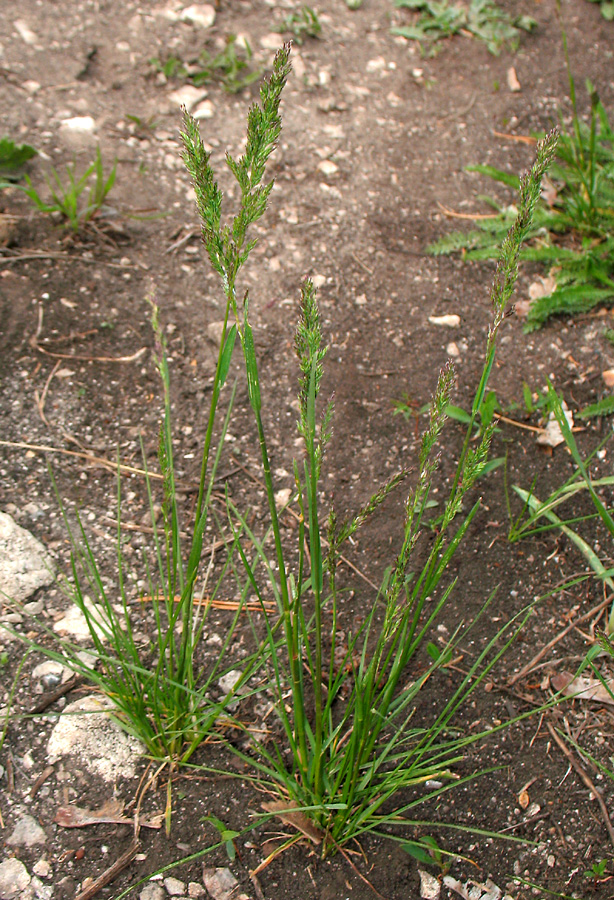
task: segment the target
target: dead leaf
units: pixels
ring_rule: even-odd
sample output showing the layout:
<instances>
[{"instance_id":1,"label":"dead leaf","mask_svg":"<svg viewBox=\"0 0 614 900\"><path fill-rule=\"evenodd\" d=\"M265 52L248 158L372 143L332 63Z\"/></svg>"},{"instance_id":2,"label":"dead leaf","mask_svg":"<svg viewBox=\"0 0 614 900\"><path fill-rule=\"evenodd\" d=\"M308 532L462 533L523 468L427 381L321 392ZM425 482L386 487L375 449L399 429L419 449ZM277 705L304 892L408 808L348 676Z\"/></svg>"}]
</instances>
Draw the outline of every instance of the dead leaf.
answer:
<instances>
[{"instance_id":1,"label":"dead leaf","mask_svg":"<svg viewBox=\"0 0 614 900\"><path fill-rule=\"evenodd\" d=\"M609 691L614 694L614 678L604 684L600 680L581 676L574 677L571 673L565 671L551 677L550 682L555 691L560 692L565 696L614 705L614 698Z\"/></svg>"},{"instance_id":2,"label":"dead leaf","mask_svg":"<svg viewBox=\"0 0 614 900\"><path fill-rule=\"evenodd\" d=\"M614 388L614 369L610 369L602 372L601 375L603 380L605 384L608 388Z\"/></svg>"},{"instance_id":3,"label":"dead leaf","mask_svg":"<svg viewBox=\"0 0 614 900\"><path fill-rule=\"evenodd\" d=\"M529 286L528 293L531 300L535 300L544 297L549 296L555 291L557 284L556 280L553 276L549 275L545 277L539 277Z\"/></svg>"},{"instance_id":4,"label":"dead leaf","mask_svg":"<svg viewBox=\"0 0 614 900\"><path fill-rule=\"evenodd\" d=\"M91 810L74 805L58 808L54 821L63 828L77 828L100 824L121 824L134 825L134 819L122 816L124 804L118 800L111 800L106 802L97 810ZM164 813L156 813L149 819L138 819L140 826L157 829L161 828L164 818Z\"/></svg>"},{"instance_id":5,"label":"dead leaf","mask_svg":"<svg viewBox=\"0 0 614 900\"><path fill-rule=\"evenodd\" d=\"M554 448L565 442L565 440L554 412L549 413L548 421L542 433L538 434L537 441L538 445ZM564 400L561 405L570 429L572 429L574 424L573 415Z\"/></svg>"},{"instance_id":6,"label":"dead leaf","mask_svg":"<svg viewBox=\"0 0 614 900\"><path fill-rule=\"evenodd\" d=\"M520 793L518 797L518 802L520 806L523 810L527 808L529 804L530 800L528 792L525 788Z\"/></svg>"},{"instance_id":7,"label":"dead leaf","mask_svg":"<svg viewBox=\"0 0 614 900\"><path fill-rule=\"evenodd\" d=\"M510 67L507 72L507 81L510 91L515 92L521 92L521 87L514 67Z\"/></svg>"},{"instance_id":8,"label":"dead leaf","mask_svg":"<svg viewBox=\"0 0 614 900\"><path fill-rule=\"evenodd\" d=\"M321 843L324 837L322 830L316 825L297 807L287 800L277 800L261 804L262 808L268 812L274 813L282 822L295 828L300 832L311 840L316 845Z\"/></svg>"}]
</instances>

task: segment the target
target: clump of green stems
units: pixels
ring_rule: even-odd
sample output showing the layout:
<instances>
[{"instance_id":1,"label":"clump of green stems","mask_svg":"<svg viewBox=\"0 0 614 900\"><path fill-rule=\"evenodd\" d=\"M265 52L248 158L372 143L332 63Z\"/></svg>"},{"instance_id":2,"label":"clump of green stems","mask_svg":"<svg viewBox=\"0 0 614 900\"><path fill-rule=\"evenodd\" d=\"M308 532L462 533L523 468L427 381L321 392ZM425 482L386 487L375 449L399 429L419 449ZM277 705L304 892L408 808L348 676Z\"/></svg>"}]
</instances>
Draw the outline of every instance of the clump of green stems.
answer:
<instances>
[{"instance_id":1,"label":"clump of green stems","mask_svg":"<svg viewBox=\"0 0 614 900\"><path fill-rule=\"evenodd\" d=\"M262 73L261 68L251 69L253 53L248 42L237 43L237 35L231 34L226 37L226 45L220 53L213 55L205 48L193 62L185 63L177 57L171 56L163 63L157 59L152 59L151 63L168 78L179 78L188 80L196 86L218 81L228 93L237 93L259 79Z\"/></svg>"},{"instance_id":2,"label":"clump of green stems","mask_svg":"<svg viewBox=\"0 0 614 900\"><path fill-rule=\"evenodd\" d=\"M322 29L317 12L309 6L304 5L299 10L287 14L278 29L281 32L290 32L293 36L294 42L301 46L306 37L317 38L320 36Z\"/></svg>"},{"instance_id":3,"label":"clump of green stems","mask_svg":"<svg viewBox=\"0 0 614 900\"><path fill-rule=\"evenodd\" d=\"M451 365L440 373L420 451L417 483L405 502L405 520L396 562L384 573L379 593L363 625L340 645L342 611L336 573L341 549L408 473L398 473L374 495L354 517L340 523L333 508L326 515L321 508L321 473L331 432L332 404L319 402L325 354L315 287L309 279L303 281L295 346L300 373L298 430L304 444L303 458L294 462L295 500L299 510L298 561L294 567L283 541L263 414L263 403L254 334L249 316L249 294L237 301L236 277L254 243L245 243L246 224L263 214L273 182L264 183L264 166L280 134L279 98L289 72L289 45L278 52L271 80L261 89L262 105L250 108L246 152L238 161L227 155L227 162L241 189L241 209L230 225L221 225L222 196L193 118L184 116L185 161L194 183L205 245L213 268L219 273L227 300L226 315L233 314L231 333L238 335L244 360L249 400L256 424L270 525L264 538L255 533L229 497L226 504L236 551L243 565L242 590L260 599L266 634L262 654L269 676L267 690L272 694L284 741L272 747L250 735L252 751L230 747L256 769L256 781L278 796L288 809L299 809L320 829L322 854L331 853L364 832L384 833L388 825L415 824L403 814L438 791L428 791L391 812L382 809L401 789L413 789L438 776L448 781L451 766L462 758L464 748L481 736L450 733L450 721L503 651L494 649L496 637L478 656L456 690L427 726L411 723L421 689L449 659L453 649L468 630L461 626L443 651L427 640L432 626L452 592L454 580L442 587L450 562L480 506L479 500L461 515L463 503L486 464L494 425L485 428L476 447L471 442L494 360L497 338L517 277L518 254L539 195L541 178L554 153L555 134L539 144L536 165L521 181L518 219L504 242L491 296L493 311L483 372L474 398L472 414L439 531L421 567L410 572L438 462L436 452L454 377ZM268 612L264 600L273 594L278 614Z\"/></svg>"},{"instance_id":4,"label":"clump of green stems","mask_svg":"<svg viewBox=\"0 0 614 900\"><path fill-rule=\"evenodd\" d=\"M532 331L544 324L550 317L559 314L575 315L585 313L597 305L614 301L614 131L594 86L587 79L586 88L590 101L590 120L588 125L579 118L575 84L569 61L566 37L563 29L563 41L573 115L571 132L565 131L562 122L556 160L550 169L551 188L537 206L532 227L527 236L527 244L520 255L522 259L543 264L555 279L556 287L550 294L535 300L530 304L525 331ZM482 197L497 211L492 217L480 219L473 230L466 232L453 232L428 247L427 251L435 255L461 252L466 261L496 258L500 241L516 214L515 206L504 207L490 197ZM476 165L467 169L483 174L516 190L518 186L517 176L486 165Z\"/></svg>"},{"instance_id":5,"label":"clump of green stems","mask_svg":"<svg viewBox=\"0 0 614 900\"><path fill-rule=\"evenodd\" d=\"M434 55L440 47L439 41L460 33L469 34L484 43L492 54L499 55L502 49L506 46L513 50L517 48L521 31L531 31L537 26L536 21L527 15L511 16L491 0L471 0L468 4L451 3L447 0L395 0L395 7L409 9L420 14L414 24L394 27L391 33L419 42L429 55Z\"/></svg>"},{"instance_id":6,"label":"clump of green stems","mask_svg":"<svg viewBox=\"0 0 614 900\"><path fill-rule=\"evenodd\" d=\"M595 449L587 459L583 459L563 407L561 398L551 384L548 384L547 407L557 421L566 446L575 464L574 470L566 482L550 494L546 500L540 501L532 489L528 491L516 485L511 486L523 503L521 514L511 522L509 538L512 542L553 529L560 529L582 554L594 573L607 589L614 592L614 569L605 567L597 553L579 533L570 526L592 519L600 519L614 543L614 517L597 492L611 488L614 483L614 476L608 476L593 480L589 471L590 462L611 437L611 432ZM591 515L562 519L553 511L583 492L587 492L595 510ZM614 635L614 600L608 622L607 631L610 636Z\"/></svg>"},{"instance_id":7,"label":"clump of green stems","mask_svg":"<svg viewBox=\"0 0 614 900\"><path fill-rule=\"evenodd\" d=\"M81 230L99 214L115 182L117 163L114 164L109 175L105 177L100 149L98 146L95 161L78 177L75 163L66 166L67 181L64 182L55 168L51 168L51 178L46 175L46 180L51 196L51 201L43 200L27 174L23 177L27 186L17 185L18 189L24 193L40 211L49 214L59 214L66 222L75 234Z\"/></svg>"}]
</instances>

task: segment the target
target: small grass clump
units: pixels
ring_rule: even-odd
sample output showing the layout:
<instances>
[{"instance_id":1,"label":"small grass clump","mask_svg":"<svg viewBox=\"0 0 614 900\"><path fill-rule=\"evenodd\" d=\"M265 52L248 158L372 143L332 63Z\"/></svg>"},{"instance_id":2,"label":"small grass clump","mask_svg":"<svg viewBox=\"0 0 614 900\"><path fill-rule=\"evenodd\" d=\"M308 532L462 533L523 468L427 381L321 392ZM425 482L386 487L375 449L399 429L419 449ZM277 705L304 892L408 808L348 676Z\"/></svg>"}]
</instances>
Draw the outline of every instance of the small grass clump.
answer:
<instances>
[{"instance_id":1,"label":"small grass clump","mask_svg":"<svg viewBox=\"0 0 614 900\"><path fill-rule=\"evenodd\" d=\"M58 214L75 234L81 231L99 215L115 182L117 163L114 164L107 177L104 172L100 148L98 146L95 161L78 177L75 163L66 166L67 181L63 181L56 169L51 167L51 177L46 176L46 181L51 197L51 201L43 199L27 174L23 177L27 184L17 186L31 201L38 210L47 214Z\"/></svg>"},{"instance_id":2,"label":"small grass clump","mask_svg":"<svg viewBox=\"0 0 614 900\"><path fill-rule=\"evenodd\" d=\"M494 55L499 55L504 46L514 51L517 48L522 31L532 31L537 25L535 20L525 15L511 16L503 10L492 0L472 0L468 3L451 3L447 0L394 0L396 7L411 10L419 15L412 24L392 28L392 33L419 42L422 49L429 55L434 55L440 48L440 41L458 34L468 34L485 44L488 50Z\"/></svg>"},{"instance_id":3,"label":"small grass clump","mask_svg":"<svg viewBox=\"0 0 614 900\"><path fill-rule=\"evenodd\" d=\"M590 118L588 124L579 118L575 83L569 64L565 31L563 37L573 114L571 132L561 127L557 156L550 169L547 187L535 211L534 221L520 258L543 265L549 277L543 283L550 286L530 303L525 330L529 332L540 327L552 316L562 314L572 315L586 313L598 304L611 304L614 300L614 131L593 83L586 81L586 88L590 101ZM496 259L500 241L516 215L516 208L512 205L504 207L489 197L483 197L496 211L493 216L476 216L475 228L468 232L453 232L428 247L427 252L436 255L460 252L466 261ZM468 168L518 190L517 176L486 165L477 165Z\"/></svg>"},{"instance_id":4,"label":"small grass clump","mask_svg":"<svg viewBox=\"0 0 614 900\"><path fill-rule=\"evenodd\" d=\"M263 414L264 405L247 291L240 303L235 289L236 277L250 250L243 243L246 221L263 212L272 183L263 183L264 165L279 134L278 98L289 71L289 47L277 54L272 80L261 90L262 104L249 110L246 152L238 161L228 155L226 160L241 189L241 211L227 224L221 223L222 197L194 120L185 115L185 161L193 178L208 256L220 277L243 357L249 400L257 430L268 508L268 527L263 537L252 530L246 516L227 498L228 518L243 571L237 571L243 593L259 598L266 630L260 674L281 724L283 738L271 746L250 734L251 751L228 747L256 770L254 780L277 799L266 805L267 812L306 823L325 857L366 832L386 835L388 826L400 827L417 824L407 816L422 800L438 795L437 788L389 810L387 801L432 779L442 779L450 790L450 769L480 734L458 736L449 725L502 652L495 639L469 664L467 674L427 725L412 722L423 687L443 669L471 628L461 626L443 650L428 639L434 622L443 613L454 586L447 569L481 504L476 500L465 512L462 508L486 464L494 425L485 426L476 445L473 438L495 356L497 338L516 281L518 254L538 198L541 178L554 153L554 134L539 145L536 166L521 181L518 219L505 239L491 295L493 314L482 375L477 388L453 484L443 508L441 524L422 565L414 561L438 463L436 448L445 422L454 375L450 365L439 376L421 446L417 482L405 501L405 519L396 558L382 575L381 588L361 627L351 634L351 624L343 621L336 573L343 545L358 531L407 474L402 471L384 484L354 516L340 522L334 509L321 509L321 481L333 415L332 403L320 401L325 351L315 287L308 278L302 284L295 344L299 372L298 431L303 443L303 457L294 460L295 497L299 515L298 540L294 555L284 544ZM265 602L272 594L277 609L272 615ZM416 850L415 843L404 837L403 846ZM506 627L497 638L512 639Z\"/></svg>"},{"instance_id":5,"label":"small grass clump","mask_svg":"<svg viewBox=\"0 0 614 900\"><path fill-rule=\"evenodd\" d=\"M304 5L298 10L287 14L278 28L280 33L291 33L296 44L302 45L306 38L320 38L322 27L317 12L309 6Z\"/></svg>"},{"instance_id":6,"label":"small grass clump","mask_svg":"<svg viewBox=\"0 0 614 900\"><path fill-rule=\"evenodd\" d=\"M157 71L161 72L169 79L174 78L188 81L196 86L217 82L229 93L238 93L259 79L262 74L262 69L252 67L253 54L248 41L239 43L236 35L229 34L223 51L212 55L206 47L198 57L190 62L185 62L177 57L169 56L164 63L155 57L151 63Z\"/></svg>"}]
</instances>

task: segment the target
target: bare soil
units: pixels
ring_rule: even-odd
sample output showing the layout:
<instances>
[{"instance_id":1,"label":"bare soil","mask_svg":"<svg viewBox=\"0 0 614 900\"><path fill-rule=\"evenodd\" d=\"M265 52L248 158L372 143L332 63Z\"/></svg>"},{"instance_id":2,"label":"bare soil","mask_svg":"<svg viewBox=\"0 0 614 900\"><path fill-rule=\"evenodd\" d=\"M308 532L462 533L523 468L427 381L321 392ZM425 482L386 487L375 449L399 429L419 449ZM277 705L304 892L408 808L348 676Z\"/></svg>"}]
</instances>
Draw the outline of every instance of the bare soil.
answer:
<instances>
[{"instance_id":1,"label":"bare soil","mask_svg":"<svg viewBox=\"0 0 614 900\"><path fill-rule=\"evenodd\" d=\"M99 143L107 171L117 158L117 178L104 215L76 237L10 189L0 195L1 210L14 217L11 234L0 252L0 508L44 541L67 572L70 550L47 466L51 466L69 515L78 507L108 583L116 581L114 459L140 466L140 438L155 469L161 391L155 364L148 297L157 301L169 341L177 458L189 517L216 351L215 328L223 309L219 287L204 258L190 183L179 156L180 109L168 96L181 84L157 76L150 58L191 58L205 45L220 50L229 33L247 36L257 65L271 66L272 33L292 4L271 0L221 0L213 26L206 31L170 16L182 3L143 4L126 0L23 0L4 3L0 25L0 106L3 132L40 150L30 174L44 194L42 172L74 160L85 169ZM357 508L394 470L415 463L421 420L393 416L394 401L406 395L418 411L429 399L441 367L456 350L457 405L467 407L479 373L489 319L488 292L493 267L425 256L424 247L459 224L442 210L488 212L476 196L489 191L508 196L464 167L482 161L517 173L531 164L533 147L515 139L569 118L568 84L554 0L502 2L509 11L534 15L539 28L497 58L467 35L445 42L435 58L422 57L417 46L390 35L390 26L411 18L388 0L368 0L354 12L341 0L318 0L322 36L293 49L294 70L283 98L283 136L270 164L277 183L242 285L249 290L279 488L292 486L296 381L293 336L300 279L307 273L317 278L328 352L325 389L335 397L334 437L326 460L326 490L341 512ZM614 898L614 880L588 879L584 871L614 853L599 806L548 730L548 723L568 732L589 753L609 765L613 716L605 705L581 702L524 721L472 750L457 772L462 776L497 767L418 813L423 819L504 833L525 843L430 827L413 832L436 834L442 846L463 856L449 870L460 881L491 879L514 898L560 893L585 898ZM128 848L131 828L105 825L71 831L54 824L56 809L68 801L95 809L113 793L129 803L139 781L106 785L64 762L30 798L31 788L46 766L46 744L53 721L36 716L11 724L1 757L5 770L1 806L5 838L24 809L38 818L48 834L47 846L13 851L29 868L43 855L51 862L54 899L73 898ZM496 588L496 597L458 665L461 669L505 621L575 573L585 571L583 558L556 532L512 546L502 467L480 483L484 506L450 568L458 583L441 624L450 633L459 621L473 619ZM522 401L523 381L536 391L551 377L574 410L602 396L601 371L612 367L614 354L602 335L610 310L584 319L557 321L528 337L517 314L506 321L491 385L504 408ZM591 621L569 632L531 673L510 685L510 679L554 636L601 601L600 589L589 580L539 602L524 631L462 716L461 727L476 729L536 708L551 695L548 677L579 662L589 646ZM257 877L266 900L369 898L404 900L421 895L416 861L393 844L366 838L359 854L321 861L306 841L278 857ZM177 774L172 833L142 831L141 855L97 896L111 898L168 863L201 850L217 837L200 817L213 814L239 831L263 799L246 784L193 771ZM614 29L590 2L563 0L563 13L580 103L585 104L584 78L594 81L607 110L614 108ZM373 599L373 588L399 547L402 494L387 503L352 549L354 593L344 608L348 629L361 620ZM545 495L572 472L564 450L545 455L528 429L501 422L492 453L507 456L507 480ZM223 152L239 153L256 84L234 95L211 83L201 130L229 202L234 195ZM260 514L264 499L244 384L241 380L223 470L234 500ZM123 516L131 537L127 551L136 606L144 585L141 558L151 526L143 478L125 475ZM270 826L237 843L237 858L231 866L247 896L257 897L247 873L263 860ZM463 430L451 421L443 441L440 492L453 472ZM15 708L26 713L38 699L29 673L39 659L31 656L21 674ZM10 642L0 675L5 703L23 649ZM93 116L96 132L75 139L61 122L76 116ZM51 623L67 603L56 587L44 592L44 614ZM606 778L575 754L610 807L614 792ZM596 422L578 437L585 450L596 446L610 424ZM202 882L202 859L173 871L183 881ZM228 759L206 746L194 761L228 767ZM459 328L433 325L428 317L459 314ZM443 701L458 675L452 670L431 702ZM149 810L164 807L164 783L148 798ZM535 272L522 271L518 297L525 299ZM523 426L540 425L520 409L508 414ZM216 612L207 632L223 632L226 619ZM609 449L594 471L611 474ZM112 463L106 469L77 454L102 456ZM521 90L508 89L509 67L514 66ZM228 865L223 851L204 864ZM518 800L527 783L530 806ZM80 695L76 690L48 712ZM514 875L541 887L522 886Z\"/></svg>"}]
</instances>

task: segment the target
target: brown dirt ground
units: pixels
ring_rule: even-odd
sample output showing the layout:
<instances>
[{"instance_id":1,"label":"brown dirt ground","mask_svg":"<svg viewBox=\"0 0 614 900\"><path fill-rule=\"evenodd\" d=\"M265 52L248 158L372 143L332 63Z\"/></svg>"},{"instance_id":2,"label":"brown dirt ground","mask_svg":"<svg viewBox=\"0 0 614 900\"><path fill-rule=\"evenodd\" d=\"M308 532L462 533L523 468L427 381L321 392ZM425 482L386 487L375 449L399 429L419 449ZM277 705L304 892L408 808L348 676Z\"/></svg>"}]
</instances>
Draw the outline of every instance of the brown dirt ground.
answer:
<instances>
[{"instance_id":1,"label":"brown dirt ground","mask_svg":"<svg viewBox=\"0 0 614 900\"><path fill-rule=\"evenodd\" d=\"M327 459L326 486L340 510L356 508L392 471L415 460L416 428L392 413L393 401L407 393L418 408L428 400L451 340L459 346L457 404L467 405L479 371L488 323L488 286L492 268L424 256L424 246L458 224L442 215L440 205L459 211L482 209L476 195L491 188L463 167L485 161L517 173L531 162L531 148L493 132L521 135L549 128L560 109L568 117L567 80L554 1L523 0L501 4L537 18L538 30L523 37L518 52L495 57L467 36L448 41L435 58L421 58L417 47L390 36L390 24L405 18L388 0L368 0L353 13L342 0L318 0L323 36L298 46L283 104L283 136L270 165L277 184L243 283L249 287L276 467L291 471L296 370L292 349L296 297L303 274L317 275L328 353L325 391L335 391L335 433ZM147 296L156 296L170 344L177 457L190 510L215 349L208 326L221 318L220 292L199 248L196 214L178 152L179 112L148 60L171 53L183 58L233 32L247 35L259 61L268 66L273 54L261 44L291 3L222 1L207 36L162 14L183 4L146 5L128 0L23 0L4 4L0 33L0 106L3 132L42 151L30 170L37 185L49 163L61 166L76 155L59 124L68 116L93 115L96 137L76 153L80 166L90 161L98 141L105 161L118 160L117 183L107 201L116 215L74 240L54 220L34 212L18 192L4 191L0 204L17 219L11 245L0 249L0 475L0 506L44 541L66 568L69 550L43 454L22 444L56 447L48 456L69 512L78 505L107 578L114 581L114 474L58 451L80 450L139 464L139 435L154 466L160 403ZM514 897L546 896L546 889L580 897L614 898L613 882L586 880L583 870L614 854L597 804L550 736L547 716L526 721L470 752L459 773L502 767L447 796L423 817L512 834L529 842L521 845L462 832L440 832L443 845L474 860L452 865L455 878L492 879ZM503 622L584 564L558 534L510 546L502 468L482 483L484 506L451 568L459 583L444 619L447 627L474 617L494 588L499 591L467 657ZM522 401L522 381L538 389L550 375L574 409L599 397L601 371L612 366L612 351L602 337L603 317L557 322L527 337L517 316L506 321L492 384L503 406ZM588 582L540 603L525 631L462 718L467 728L510 717L547 698L543 678L583 657L586 635L574 630L543 660L547 665L510 687L507 680L570 620L600 602L599 590ZM55 899L74 897L85 878L95 877L130 844L129 828L108 826L68 832L53 824L56 807L66 799L95 808L107 789L79 771L63 772L63 782L52 775L27 807L47 829ZM216 837L199 820L210 813L239 829L260 798L232 780L178 776L172 835L143 834L143 855L98 896L110 898L164 864L203 848ZM295 846L258 876L266 900L372 898L373 892L341 857L323 863L305 846ZM576 84L592 78L607 109L614 108L613 28L588 1L562 0ZM15 780L12 794L3 783L2 816L7 830L44 765L49 721L36 718L11 727L3 755L11 754ZM535 478L543 495L571 472L565 452L541 455L530 432L504 424L496 438L495 455L508 454L508 481L528 487ZM232 196L222 153L239 151L254 86L235 96L212 84L207 90L213 113L200 124L228 198ZM368 839L356 864L387 900L419 896L417 863L393 845ZM399 497L381 511L353 549L352 563L374 580L395 555L402 512ZM560 713L587 751L608 762L613 720L609 708L577 702ZM244 387L240 381L231 450L253 476L259 473ZM125 480L124 519L143 529L149 523L144 485L137 476ZM232 866L248 895L254 896L247 872L261 860L267 829L259 828ZM440 491L450 476L461 440L459 427L450 422L443 447ZM234 498L259 510L262 499L253 481L234 474L228 481ZM345 611L350 625L362 616L373 596L359 579ZM149 537L137 529L131 541L135 598L142 584L139 557ZM15 701L25 711L33 701L28 662ZM453 332L429 323L428 316L459 313L462 325ZM9 664L1 671L7 693L20 655L11 644ZM185 880L200 880L201 861L173 873ZM520 809L517 796L528 782L533 816ZM50 617L64 602L54 589L45 593ZM614 796L607 780L592 772L607 805ZM165 216L146 222L130 214L153 207ZM588 449L602 437L593 425L580 438ZM507 69L514 65L522 90L507 90ZM129 801L137 783L117 783L117 794ZM514 874L543 886L536 892L513 883ZM25 42L12 23L27 23L34 42ZM317 168L322 160L334 160L338 170L329 176ZM100 358L131 356L145 347L136 361L110 362ZM20 854L29 867L42 853L33 850ZM520 295L525 297L532 272L520 278ZM137 128L126 116L137 116L151 128ZM510 414L526 424L538 424L518 411ZM22 765L29 749L34 767ZM211 750L196 761L212 763Z\"/></svg>"}]
</instances>

